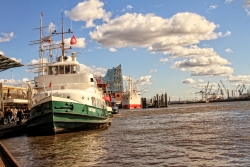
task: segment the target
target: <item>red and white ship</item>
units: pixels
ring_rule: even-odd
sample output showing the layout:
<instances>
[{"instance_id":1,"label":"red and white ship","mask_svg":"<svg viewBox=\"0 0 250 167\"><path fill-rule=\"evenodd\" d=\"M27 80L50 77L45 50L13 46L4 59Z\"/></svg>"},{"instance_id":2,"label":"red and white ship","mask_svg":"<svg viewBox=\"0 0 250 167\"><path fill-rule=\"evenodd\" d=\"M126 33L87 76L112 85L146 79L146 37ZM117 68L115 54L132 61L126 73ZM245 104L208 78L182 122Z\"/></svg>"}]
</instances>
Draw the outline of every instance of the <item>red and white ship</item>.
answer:
<instances>
[{"instance_id":1,"label":"red and white ship","mask_svg":"<svg viewBox=\"0 0 250 167\"><path fill-rule=\"evenodd\" d=\"M133 82L132 77L129 77L127 80L127 85L126 89L127 89L125 93L123 94L122 99L122 108L124 109L128 109L141 108L141 98L140 93L136 90L138 89L133 87Z\"/></svg>"}]
</instances>

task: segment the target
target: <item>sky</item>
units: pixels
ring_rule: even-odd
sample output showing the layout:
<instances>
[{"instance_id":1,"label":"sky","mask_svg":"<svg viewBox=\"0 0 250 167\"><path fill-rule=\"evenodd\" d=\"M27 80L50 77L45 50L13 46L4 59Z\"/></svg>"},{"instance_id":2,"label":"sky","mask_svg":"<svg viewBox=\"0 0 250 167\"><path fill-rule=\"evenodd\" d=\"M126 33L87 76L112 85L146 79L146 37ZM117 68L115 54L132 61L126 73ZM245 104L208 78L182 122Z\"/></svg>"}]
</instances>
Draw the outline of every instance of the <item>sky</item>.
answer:
<instances>
[{"instance_id":1,"label":"sky","mask_svg":"<svg viewBox=\"0 0 250 167\"><path fill-rule=\"evenodd\" d=\"M39 62L38 45L30 45L32 41L39 39L39 31L34 29L40 26L41 12L43 26L49 26L43 30L44 36L49 35L50 31L56 30L61 33L61 18L64 17L64 28L73 30L73 34L65 34L65 42L68 46L72 35L76 36L77 41L70 52L77 52L77 60L88 68L96 76L104 76L108 70L121 64L123 77L132 76L139 90L143 90L142 97L151 98L157 94L167 93L172 100L201 99L200 91L204 91L207 84L211 93L217 92L219 83L222 89L222 83L229 92L234 91L244 83L246 92L250 87L250 44L250 0L194 0L190 1L178 0L128 0L124 1L110 0L89 0L81 1L77 0L43 1L23 0L0 1L0 53L21 63L26 66L7 70L0 73L0 82L11 83L23 83L27 80L32 80L36 75L28 69L30 64ZM60 36L52 38L55 42L60 40ZM49 59L48 53L45 53L45 58ZM53 52L55 58L59 52Z\"/></svg>"}]
</instances>

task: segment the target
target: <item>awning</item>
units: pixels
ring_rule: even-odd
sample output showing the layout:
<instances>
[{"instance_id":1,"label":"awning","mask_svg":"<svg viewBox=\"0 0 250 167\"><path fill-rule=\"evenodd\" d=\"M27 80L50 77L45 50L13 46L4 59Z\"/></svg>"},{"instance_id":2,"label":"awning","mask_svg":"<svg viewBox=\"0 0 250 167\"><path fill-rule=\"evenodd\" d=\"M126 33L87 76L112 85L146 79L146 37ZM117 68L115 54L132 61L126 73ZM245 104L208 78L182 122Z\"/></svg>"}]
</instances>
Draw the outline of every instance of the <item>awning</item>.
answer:
<instances>
[{"instance_id":1,"label":"awning","mask_svg":"<svg viewBox=\"0 0 250 167\"><path fill-rule=\"evenodd\" d=\"M8 69L18 67L24 66L24 65L16 61L5 56L1 54L0 55L0 72L1 72Z\"/></svg>"}]
</instances>

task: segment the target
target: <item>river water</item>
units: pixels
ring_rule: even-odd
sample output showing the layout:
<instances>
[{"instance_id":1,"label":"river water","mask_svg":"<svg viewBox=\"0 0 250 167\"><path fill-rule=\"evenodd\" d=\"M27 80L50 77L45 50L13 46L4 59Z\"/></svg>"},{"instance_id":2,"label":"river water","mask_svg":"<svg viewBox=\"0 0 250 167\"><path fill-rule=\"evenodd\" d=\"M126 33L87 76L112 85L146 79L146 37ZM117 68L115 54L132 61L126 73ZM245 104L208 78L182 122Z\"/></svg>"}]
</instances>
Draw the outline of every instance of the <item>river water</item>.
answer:
<instances>
[{"instance_id":1,"label":"river water","mask_svg":"<svg viewBox=\"0 0 250 167\"><path fill-rule=\"evenodd\" d=\"M167 108L160 108L129 110L122 110L112 118L112 125L106 129L91 131L86 131L63 134L52 136L32 137L22 136L1 140L6 147L19 163L22 167L49 166L61 167L104 166L197 166L250 166L250 102L246 101L244 102L210 103L191 104L171 105Z\"/></svg>"}]
</instances>

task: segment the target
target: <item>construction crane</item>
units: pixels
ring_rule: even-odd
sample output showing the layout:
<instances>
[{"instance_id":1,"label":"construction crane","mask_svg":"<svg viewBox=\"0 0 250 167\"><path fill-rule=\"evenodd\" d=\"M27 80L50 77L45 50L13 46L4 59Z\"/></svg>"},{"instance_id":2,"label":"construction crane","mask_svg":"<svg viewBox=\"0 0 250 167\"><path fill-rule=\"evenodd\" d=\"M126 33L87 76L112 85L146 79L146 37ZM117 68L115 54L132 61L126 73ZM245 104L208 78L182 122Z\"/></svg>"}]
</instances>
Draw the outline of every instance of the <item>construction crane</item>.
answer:
<instances>
[{"instance_id":1,"label":"construction crane","mask_svg":"<svg viewBox=\"0 0 250 167\"><path fill-rule=\"evenodd\" d=\"M205 86L205 102L207 99L207 92L209 84L209 80L207 86Z\"/></svg>"},{"instance_id":2,"label":"construction crane","mask_svg":"<svg viewBox=\"0 0 250 167\"><path fill-rule=\"evenodd\" d=\"M239 89L238 92L239 90L239 95L242 95L245 88L245 85L243 83L242 85Z\"/></svg>"},{"instance_id":3,"label":"construction crane","mask_svg":"<svg viewBox=\"0 0 250 167\"><path fill-rule=\"evenodd\" d=\"M238 89L241 84L239 84L234 91L234 97L236 97L236 93Z\"/></svg>"},{"instance_id":4,"label":"construction crane","mask_svg":"<svg viewBox=\"0 0 250 167\"><path fill-rule=\"evenodd\" d=\"M201 91L197 92L195 92L195 94L200 93L202 96L202 101L204 97L204 93L205 93L203 90L203 88Z\"/></svg>"},{"instance_id":5,"label":"construction crane","mask_svg":"<svg viewBox=\"0 0 250 167\"><path fill-rule=\"evenodd\" d=\"M220 84L218 82L218 89L216 94L218 95L219 93L220 88Z\"/></svg>"},{"instance_id":6,"label":"construction crane","mask_svg":"<svg viewBox=\"0 0 250 167\"><path fill-rule=\"evenodd\" d=\"M221 80L220 81L227 95L227 98L229 98L229 90L227 89L226 88Z\"/></svg>"},{"instance_id":7,"label":"construction crane","mask_svg":"<svg viewBox=\"0 0 250 167\"><path fill-rule=\"evenodd\" d=\"M208 95L211 95L212 87L213 86L212 84L209 90Z\"/></svg>"}]
</instances>

